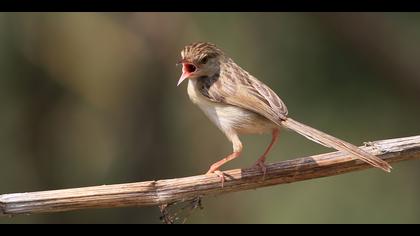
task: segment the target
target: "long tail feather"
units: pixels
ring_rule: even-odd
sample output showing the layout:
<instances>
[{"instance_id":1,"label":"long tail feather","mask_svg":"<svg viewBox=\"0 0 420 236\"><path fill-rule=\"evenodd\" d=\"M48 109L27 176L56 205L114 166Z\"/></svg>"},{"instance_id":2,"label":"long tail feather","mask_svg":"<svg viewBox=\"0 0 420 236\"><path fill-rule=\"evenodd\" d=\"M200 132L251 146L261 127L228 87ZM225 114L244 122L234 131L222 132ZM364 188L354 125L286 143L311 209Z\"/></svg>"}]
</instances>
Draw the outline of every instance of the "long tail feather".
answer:
<instances>
[{"instance_id":1,"label":"long tail feather","mask_svg":"<svg viewBox=\"0 0 420 236\"><path fill-rule=\"evenodd\" d=\"M286 118L288 119L282 121L281 125L296 132L313 141L327 147L336 149L337 150L347 152L370 164L387 172L390 172L392 168L388 163L377 157L349 143L339 139L308 126L294 120L290 118Z\"/></svg>"}]
</instances>

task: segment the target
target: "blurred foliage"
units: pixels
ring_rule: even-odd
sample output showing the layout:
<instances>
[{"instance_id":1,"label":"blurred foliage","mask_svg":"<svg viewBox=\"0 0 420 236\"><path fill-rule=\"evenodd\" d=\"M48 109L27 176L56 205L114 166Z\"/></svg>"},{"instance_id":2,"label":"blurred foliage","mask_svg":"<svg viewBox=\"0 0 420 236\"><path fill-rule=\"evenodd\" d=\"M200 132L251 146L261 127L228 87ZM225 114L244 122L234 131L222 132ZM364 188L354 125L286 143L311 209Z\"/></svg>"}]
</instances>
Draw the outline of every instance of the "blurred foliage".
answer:
<instances>
[{"instance_id":1,"label":"blurred foliage","mask_svg":"<svg viewBox=\"0 0 420 236\"><path fill-rule=\"evenodd\" d=\"M410 13L136 13L1 13L0 21L0 193L22 192L140 181L203 174L210 165L231 151L231 145L219 130L188 100L185 86L175 87L181 69L175 66L183 45L195 41L210 41L220 46L240 65L273 88L287 104L291 117L359 145L364 141L416 135L420 133L420 68L418 64L420 60L420 14ZM388 175L374 169L326 178L202 199L204 210L196 212L187 221L192 223L420 223L420 188L418 183L420 163L413 161L394 165L394 171ZM1 218L0 223L160 223L158 207L143 208L105 209ZM282 131L278 145L271 153L269 161L278 161L329 150L293 133ZM248 167L263 152L270 136L243 136L244 156L228 164L224 168Z\"/></svg>"}]
</instances>

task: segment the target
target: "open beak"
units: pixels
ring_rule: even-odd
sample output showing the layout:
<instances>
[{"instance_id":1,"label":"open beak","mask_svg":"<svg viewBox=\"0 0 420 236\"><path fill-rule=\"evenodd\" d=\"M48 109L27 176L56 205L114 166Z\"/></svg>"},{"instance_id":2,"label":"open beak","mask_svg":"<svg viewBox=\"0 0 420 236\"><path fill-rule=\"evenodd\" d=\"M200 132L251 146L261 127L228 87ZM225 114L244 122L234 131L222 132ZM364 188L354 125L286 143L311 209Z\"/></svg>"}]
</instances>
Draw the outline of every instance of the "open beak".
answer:
<instances>
[{"instance_id":1,"label":"open beak","mask_svg":"<svg viewBox=\"0 0 420 236\"><path fill-rule=\"evenodd\" d=\"M178 86L194 72L196 71L196 66L191 63L188 62L184 60L182 60L176 64L182 64L182 74L179 80L178 81L177 86Z\"/></svg>"}]
</instances>

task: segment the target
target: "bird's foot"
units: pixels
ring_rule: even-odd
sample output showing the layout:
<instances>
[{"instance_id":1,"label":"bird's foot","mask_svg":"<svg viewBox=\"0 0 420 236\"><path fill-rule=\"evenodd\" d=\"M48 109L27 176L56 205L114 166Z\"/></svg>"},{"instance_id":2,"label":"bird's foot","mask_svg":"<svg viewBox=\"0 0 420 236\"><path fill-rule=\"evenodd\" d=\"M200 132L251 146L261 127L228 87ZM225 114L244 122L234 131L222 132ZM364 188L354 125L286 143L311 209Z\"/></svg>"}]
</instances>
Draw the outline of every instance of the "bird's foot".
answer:
<instances>
[{"instance_id":1,"label":"bird's foot","mask_svg":"<svg viewBox=\"0 0 420 236\"><path fill-rule=\"evenodd\" d=\"M222 171L218 170L214 170L210 169L206 174L206 175L215 174L220 178L220 180L222 188L224 187L225 178L225 174Z\"/></svg>"},{"instance_id":2,"label":"bird's foot","mask_svg":"<svg viewBox=\"0 0 420 236\"><path fill-rule=\"evenodd\" d=\"M255 168L259 168L263 173L263 181L265 178L267 170L267 166L266 166L264 161L260 159L259 159L254 163L253 167Z\"/></svg>"}]
</instances>

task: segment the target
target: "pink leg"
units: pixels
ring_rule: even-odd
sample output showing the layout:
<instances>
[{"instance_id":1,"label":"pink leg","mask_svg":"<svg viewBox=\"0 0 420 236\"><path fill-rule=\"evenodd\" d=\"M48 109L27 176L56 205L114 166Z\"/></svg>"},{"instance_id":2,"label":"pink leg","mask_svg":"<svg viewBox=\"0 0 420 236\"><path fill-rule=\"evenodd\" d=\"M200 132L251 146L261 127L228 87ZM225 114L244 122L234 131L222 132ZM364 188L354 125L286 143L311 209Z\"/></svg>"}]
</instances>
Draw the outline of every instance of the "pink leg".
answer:
<instances>
[{"instance_id":1,"label":"pink leg","mask_svg":"<svg viewBox=\"0 0 420 236\"><path fill-rule=\"evenodd\" d=\"M241 152L233 152L233 153L229 155L221 160L213 164L210 168L206 174L213 173L218 170L219 170L220 167L226 163L240 156Z\"/></svg>"},{"instance_id":2,"label":"pink leg","mask_svg":"<svg viewBox=\"0 0 420 236\"><path fill-rule=\"evenodd\" d=\"M206 174L210 174L213 173L217 174L220 178L221 180L222 188L223 188L225 180L225 178L223 172L219 170L220 167L226 163L240 156L241 152L233 152L233 153L229 155L221 160L213 164L210 168Z\"/></svg>"},{"instance_id":3,"label":"pink leg","mask_svg":"<svg viewBox=\"0 0 420 236\"><path fill-rule=\"evenodd\" d=\"M254 165L254 166L258 166L264 173L264 177L266 173L266 168L265 164L266 158L268 154L276 142L277 142L279 134L279 130L278 128L274 128L272 132L272 138L271 142L261 157L258 159Z\"/></svg>"},{"instance_id":4,"label":"pink leg","mask_svg":"<svg viewBox=\"0 0 420 236\"><path fill-rule=\"evenodd\" d=\"M210 168L206 174L209 174L214 173L218 175L220 177L222 186L223 188L225 179L223 172L219 170L220 167L226 163L240 156L243 147L241 142L240 142L239 138L236 133L228 133L228 138L232 141L233 145L233 153L232 153L221 160L213 164Z\"/></svg>"}]
</instances>

